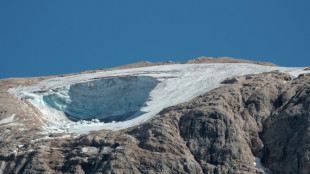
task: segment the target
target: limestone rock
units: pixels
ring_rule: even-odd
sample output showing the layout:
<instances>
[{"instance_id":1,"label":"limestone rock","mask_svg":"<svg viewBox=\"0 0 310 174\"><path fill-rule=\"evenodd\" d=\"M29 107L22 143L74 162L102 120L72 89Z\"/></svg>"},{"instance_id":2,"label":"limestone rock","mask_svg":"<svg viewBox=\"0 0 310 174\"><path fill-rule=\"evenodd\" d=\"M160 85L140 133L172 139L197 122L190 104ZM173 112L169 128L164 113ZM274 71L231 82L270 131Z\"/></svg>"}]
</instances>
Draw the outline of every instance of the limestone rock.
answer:
<instances>
[{"instance_id":1,"label":"limestone rock","mask_svg":"<svg viewBox=\"0 0 310 174\"><path fill-rule=\"evenodd\" d=\"M15 87L21 84L31 84L43 79L6 79L0 81L0 119L7 118L7 115L17 114L13 118L18 122L5 123L0 126L0 173L119 173L264 173L254 165L254 157L262 158L262 164L274 173L310 173L310 74L301 75L295 79L289 75L275 71L267 73L237 77L223 81L225 85L193 99L185 103L163 109L155 118L137 126L115 131L107 130L93 131L87 134L81 135L62 133L51 133L47 135L40 134L44 121L33 115L41 114L26 101L22 101L6 91L10 87ZM193 61L204 61L205 57ZM143 64L150 64L148 61Z\"/></svg>"}]
</instances>

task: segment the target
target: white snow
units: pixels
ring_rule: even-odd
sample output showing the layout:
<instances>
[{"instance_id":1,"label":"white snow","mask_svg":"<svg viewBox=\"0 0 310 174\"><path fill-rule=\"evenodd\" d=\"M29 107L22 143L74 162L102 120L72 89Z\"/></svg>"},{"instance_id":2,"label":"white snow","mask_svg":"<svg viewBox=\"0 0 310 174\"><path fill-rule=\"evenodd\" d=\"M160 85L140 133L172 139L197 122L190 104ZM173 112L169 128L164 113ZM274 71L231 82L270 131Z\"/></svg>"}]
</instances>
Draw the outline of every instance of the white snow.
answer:
<instances>
[{"instance_id":1,"label":"white snow","mask_svg":"<svg viewBox=\"0 0 310 174\"><path fill-rule=\"evenodd\" d=\"M17 130L22 131L24 131L29 129L24 128L20 128Z\"/></svg>"},{"instance_id":2,"label":"white snow","mask_svg":"<svg viewBox=\"0 0 310 174\"><path fill-rule=\"evenodd\" d=\"M16 114L14 112L14 114L9 117L8 117L4 119L0 120L0 124L4 124L9 123L13 121Z\"/></svg>"},{"instance_id":3,"label":"white snow","mask_svg":"<svg viewBox=\"0 0 310 174\"><path fill-rule=\"evenodd\" d=\"M108 154L113 151L113 148L112 148L108 146L103 146L100 152L100 154Z\"/></svg>"},{"instance_id":4,"label":"white snow","mask_svg":"<svg viewBox=\"0 0 310 174\"><path fill-rule=\"evenodd\" d=\"M99 150L98 148L94 147L83 147L81 150L82 153L95 154L97 154Z\"/></svg>"},{"instance_id":5,"label":"white snow","mask_svg":"<svg viewBox=\"0 0 310 174\"><path fill-rule=\"evenodd\" d=\"M270 169L264 167L261 163L261 159L257 157L255 157L255 161L254 164L256 168L259 168L263 170L265 174L271 174L272 172L271 173Z\"/></svg>"},{"instance_id":6,"label":"white snow","mask_svg":"<svg viewBox=\"0 0 310 174\"><path fill-rule=\"evenodd\" d=\"M297 77L301 74L308 73L310 73L310 70L303 70L306 68L299 68L299 69L292 71L291 71L288 73L295 77Z\"/></svg>"},{"instance_id":7,"label":"white snow","mask_svg":"<svg viewBox=\"0 0 310 174\"><path fill-rule=\"evenodd\" d=\"M43 118L50 123L45 127L47 132L73 132L82 134L94 130L109 129L116 130L126 128L140 124L154 117L164 108L185 102L220 86L222 81L230 77L246 75L278 70L282 72L286 72L296 76L300 73L307 72L300 68L274 67L240 63L229 64L182 64L158 66L119 70L77 75L72 76L55 78L42 81L37 84L30 86L22 86L10 89L10 92L20 97L29 99L43 114ZM94 118L103 119L108 119L115 115L128 116L122 120L100 122L90 119ZM89 121L71 121L67 116L72 114L79 119L86 119L89 115Z\"/></svg>"}]
</instances>

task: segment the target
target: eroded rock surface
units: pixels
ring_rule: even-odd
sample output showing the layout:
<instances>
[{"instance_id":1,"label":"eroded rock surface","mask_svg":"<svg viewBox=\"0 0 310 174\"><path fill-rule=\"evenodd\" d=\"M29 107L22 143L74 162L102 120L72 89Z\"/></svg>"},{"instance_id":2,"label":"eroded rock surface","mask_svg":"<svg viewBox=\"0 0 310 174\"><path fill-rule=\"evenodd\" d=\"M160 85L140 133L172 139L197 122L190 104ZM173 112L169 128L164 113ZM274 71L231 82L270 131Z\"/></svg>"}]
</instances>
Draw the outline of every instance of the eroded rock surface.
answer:
<instances>
[{"instance_id":1,"label":"eroded rock surface","mask_svg":"<svg viewBox=\"0 0 310 174\"><path fill-rule=\"evenodd\" d=\"M295 79L289 75L276 72L271 72L256 75L250 75L228 79L223 82L225 86L215 89L188 102L164 109L153 119L141 125L118 131L102 130L79 136L72 134L61 133L44 135L40 134L40 126L45 124L40 118L31 104L21 100L3 90L0 94L1 108L1 120L15 113L14 122L0 124L0 173L155 173L264 173L261 169L254 167L254 156L261 158L264 166L269 168L274 173L310 173L310 74L301 75Z\"/></svg>"}]
</instances>

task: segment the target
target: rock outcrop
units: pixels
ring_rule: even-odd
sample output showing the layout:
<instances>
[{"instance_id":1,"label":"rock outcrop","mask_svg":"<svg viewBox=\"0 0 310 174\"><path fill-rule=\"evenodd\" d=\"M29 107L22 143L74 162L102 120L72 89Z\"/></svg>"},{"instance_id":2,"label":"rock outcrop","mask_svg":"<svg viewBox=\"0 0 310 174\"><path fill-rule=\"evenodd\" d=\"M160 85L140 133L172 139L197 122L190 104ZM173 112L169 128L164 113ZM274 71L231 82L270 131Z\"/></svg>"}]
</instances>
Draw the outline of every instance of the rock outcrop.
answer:
<instances>
[{"instance_id":1,"label":"rock outcrop","mask_svg":"<svg viewBox=\"0 0 310 174\"><path fill-rule=\"evenodd\" d=\"M0 96L0 119L7 115L15 114L19 123L5 123L0 126L0 173L155 173L264 173L254 165L254 157L262 158L262 164L274 173L310 173L310 74L303 74L296 78L286 74L275 71L266 73L236 77L223 81L224 86L215 89L188 102L166 108L159 113L156 118L137 126L122 130L113 131L109 130L94 131L84 135L66 134L61 133L44 135L40 134L39 126L45 123L37 117L32 117L37 111L26 101L20 99L5 91L10 83L18 83L13 80L4 87L2 85ZM2 79L1 85L5 84Z\"/></svg>"}]
</instances>

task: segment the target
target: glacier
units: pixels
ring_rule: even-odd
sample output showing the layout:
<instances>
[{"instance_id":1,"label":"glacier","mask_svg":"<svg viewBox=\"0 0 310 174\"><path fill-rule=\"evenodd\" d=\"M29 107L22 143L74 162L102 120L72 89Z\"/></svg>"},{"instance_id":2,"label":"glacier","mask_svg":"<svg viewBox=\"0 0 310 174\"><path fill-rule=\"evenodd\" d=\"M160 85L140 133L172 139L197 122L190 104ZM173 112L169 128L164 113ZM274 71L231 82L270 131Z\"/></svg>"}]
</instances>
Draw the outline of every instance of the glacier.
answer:
<instances>
[{"instance_id":1,"label":"glacier","mask_svg":"<svg viewBox=\"0 0 310 174\"><path fill-rule=\"evenodd\" d=\"M120 121L127 120L139 112L139 110L149 99L149 93L154 89L158 82L156 79L148 76L126 76L122 77L103 78L81 83L79 83L54 89L50 91L43 92L43 101L51 107L59 111L61 111L72 121L97 119L104 122Z\"/></svg>"},{"instance_id":2,"label":"glacier","mask_svg":"<svg viewBox=\"0 0 310 174\"><path fill-rule=\"evenodd\" d=\"M36 107L40 110L44 119L48 124L44 127L46 133L55 132L71 132L81 134L94 130L109 129L114 130L123 129L138 125L153 118L164 108L182 103L190 100L211 90L221 86L221 82L226 79L232 77L278 70L296 76L302 73L310 72L300 68L277 67L265 66L255 64L239 63L217 63L213 64L179 64L155 66L100 72L60 77L44 80L36 84L28 86L20 86L17 88L12 88L8 91L19 97L27 99Z\"/></svg>"}]
</instances>

